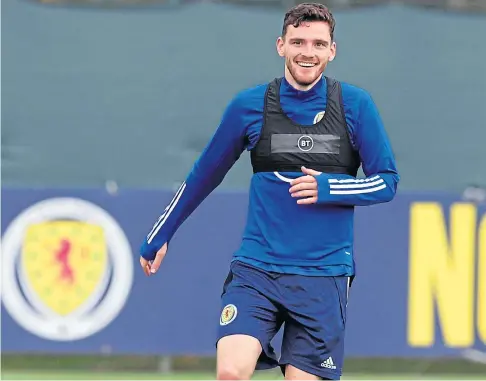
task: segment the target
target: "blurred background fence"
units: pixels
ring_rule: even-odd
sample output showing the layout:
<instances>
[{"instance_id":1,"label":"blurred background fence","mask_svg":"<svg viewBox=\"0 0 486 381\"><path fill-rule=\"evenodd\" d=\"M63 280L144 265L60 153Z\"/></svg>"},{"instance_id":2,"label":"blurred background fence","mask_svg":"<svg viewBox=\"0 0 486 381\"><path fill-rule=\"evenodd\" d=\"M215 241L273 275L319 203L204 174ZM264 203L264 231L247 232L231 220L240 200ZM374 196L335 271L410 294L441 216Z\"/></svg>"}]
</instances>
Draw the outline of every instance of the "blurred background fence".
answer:
<instances>
[{"instance_id":1,"label":"blurred background fence","mask_svg":"<svg viewBox=\"0 0 486 381\"><path fill-rule=\"evenodd\" d=\"M166 371L214 371L214 337L219 316L219 296L233 250L238 246L246 215L247 191L252 169L245 153L217 190L191 216L177 234L160 275L147 280L137 268L139 244L212 135L226 104L236 92L281 75L283 66L274 49L285 10L296 2L263 0L214 1L150 0L3 0L2 5L2 335L3 377L21 377L19 372L39 369L60 370L152 371L155 377ZM327 74L368 89L379 106L396 155L402 179L396 199L389 204L356 210L356 245L358 276L350 297L345 374L433 374L486 377L486 45L486 0L331 0L326 3L335 13L338 54ZM79 260L71 272L63 253L63 244L80 250ZM58 263L62 263L70 286L57 278Z\"/></svg>"}]
</instances>

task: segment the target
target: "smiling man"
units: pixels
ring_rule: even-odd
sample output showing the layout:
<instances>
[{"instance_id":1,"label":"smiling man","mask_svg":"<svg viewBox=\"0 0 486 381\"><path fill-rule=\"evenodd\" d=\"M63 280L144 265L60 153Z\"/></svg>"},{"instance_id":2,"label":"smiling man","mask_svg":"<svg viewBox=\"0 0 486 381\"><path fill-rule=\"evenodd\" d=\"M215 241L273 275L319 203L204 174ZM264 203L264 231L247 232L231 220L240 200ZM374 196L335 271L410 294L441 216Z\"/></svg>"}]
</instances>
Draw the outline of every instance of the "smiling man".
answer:
<instances>
[{"instance_id":1,"label":"smiling man","mask_svg":"<svg viewBox=\"0 0 486 381\"><path fill-rule=\"evenodd\" d=\"M142 245L140 261L142 268L147 275L155 274L166 254L169 242L182 223L220 183L244 150L249 149L254 173L251 180L247 223L239 249L235 252L223 290L217 340L217 379L250 379L255 370L280 366L287 380L340 379L343 362L348 289L355 274L353 243L353 227L354 207L389 202L395 195L399 179L392 150L376 106L368 93L358 87L323 76L323 71L336 54L334 35L335 20L329 10L321 4L305 3L292 8L285 15L282 33L276 44L278 54L285 59L284 77L241 92L230 102L214 135L171 202L154 225ZM275 334L285 322L281 356L278 360L270 343ZM361 165L366 178L358 179L356 174Z\"/></svg>"}]
</instances>

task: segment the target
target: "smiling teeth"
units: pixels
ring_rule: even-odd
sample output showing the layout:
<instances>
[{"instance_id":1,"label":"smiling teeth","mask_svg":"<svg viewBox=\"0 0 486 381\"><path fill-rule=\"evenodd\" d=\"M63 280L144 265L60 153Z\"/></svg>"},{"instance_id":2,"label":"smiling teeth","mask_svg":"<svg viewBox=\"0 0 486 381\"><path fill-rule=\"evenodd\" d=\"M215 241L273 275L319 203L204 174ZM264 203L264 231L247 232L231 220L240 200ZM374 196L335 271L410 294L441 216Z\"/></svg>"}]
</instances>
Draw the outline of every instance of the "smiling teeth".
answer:
<instances>
[{"instance_id":1,"label":"smiling teeth","mask_svg":"<svg viewBox=\"0 0 486 381\"><path fill-rule=\"evenodd\" d=\"M312 67L316 65L313 63L298 62L298 65L304 67Z\"/></svg>"}]
</instances>

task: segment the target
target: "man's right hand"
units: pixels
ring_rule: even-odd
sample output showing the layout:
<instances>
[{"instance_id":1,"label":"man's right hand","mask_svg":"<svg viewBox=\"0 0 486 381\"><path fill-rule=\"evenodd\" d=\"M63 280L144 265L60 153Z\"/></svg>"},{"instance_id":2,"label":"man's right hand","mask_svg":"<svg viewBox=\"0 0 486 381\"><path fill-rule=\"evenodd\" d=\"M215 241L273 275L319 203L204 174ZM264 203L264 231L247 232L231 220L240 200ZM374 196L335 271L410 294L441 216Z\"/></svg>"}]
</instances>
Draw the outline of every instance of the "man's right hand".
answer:
<instances>
[{"instance_id":1,"label":"man's right hand","mask_svg":"<svg viewBox=\"0 0 486 381\"><path fill-rule=\"evenodd\" d=\"M155 257L153 261L150 261L141 256L140 259L140 263L143 270L146 275L149 276L156 273L160 266L167 252L168 246L166 242L157 252Z\"/></svg>"}]
</instances>

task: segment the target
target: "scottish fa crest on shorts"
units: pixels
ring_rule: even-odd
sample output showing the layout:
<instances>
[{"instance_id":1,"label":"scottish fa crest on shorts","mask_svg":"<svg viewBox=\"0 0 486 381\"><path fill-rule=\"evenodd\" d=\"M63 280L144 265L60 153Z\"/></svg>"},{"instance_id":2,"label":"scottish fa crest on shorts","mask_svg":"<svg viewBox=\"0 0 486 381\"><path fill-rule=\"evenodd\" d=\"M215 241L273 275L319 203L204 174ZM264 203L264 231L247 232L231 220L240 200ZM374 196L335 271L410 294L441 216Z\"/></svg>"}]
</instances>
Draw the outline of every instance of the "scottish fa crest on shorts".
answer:
<instances>
[{"instance_id":1,"label":"scottish fa crest on shorts","mask_svg":"<svg viewBox=\"0 0 486 381\"><path fill-rule=\"evenodd\" d=\"M220 325L224 326L225 325L230 324L236 318L237 314L237 308L236 306L232 304L227 304L223 309L220 318Z\"/></svg>"}]
</instances>

